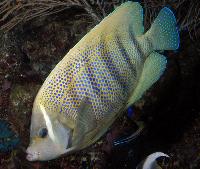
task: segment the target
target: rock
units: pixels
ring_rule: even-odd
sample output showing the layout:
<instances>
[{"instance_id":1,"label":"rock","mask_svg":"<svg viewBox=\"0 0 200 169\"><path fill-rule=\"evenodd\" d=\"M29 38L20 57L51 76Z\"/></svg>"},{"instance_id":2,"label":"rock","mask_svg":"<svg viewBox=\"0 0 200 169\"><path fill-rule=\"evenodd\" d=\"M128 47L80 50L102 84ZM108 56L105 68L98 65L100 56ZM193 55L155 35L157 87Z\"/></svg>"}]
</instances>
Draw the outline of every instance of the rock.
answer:
<instances>
[{"instance_id":1,"label":"rock","mask_svg":"<svg viewBox=\"0 0 200 169\"><path fill-rule=\"evenodd\" d=\"M23 116L29 112L30 112L33 104L33 101L40 87L40 85L34 84L27 84L23 85L16 85L12 87L10 96L11 108L10 106L11 112L15 113L15 117L18 118L23 121L24 120Z\"/></svg>"},{"instance_id":2,"label":"rock","mask_svg":"<svg viewBox=\"0 0 200 169\"><path fill-rule=\"evenodd\" d=\"M22 85L17 85L17 84L12 87L10 96L10 100L9 113L10 111L9 118L11 122L12 120L12 124L16 126L18 132L22 138L24 144L28 144L29 140L29 128L31 116L31 112L33 104L34 99L40 87L40 85L32 83L33 84L27 84L29 83Z\"/></svg>"},{"instance_id":3,"label":"rock","mask_svg":"<svg viewBox=\"0 0 200 169\"><path fill-rule=\"evenodd\" d=\"M7 121L3 120L0 119L0 153L2 153L3 151L3 153L11 151L19 144L20 140L16 134L12 129Z\"/></svg>"},{"instance_id":4,"label":"rock","mask_svg":"<svg viewBox=\"0 0 200 169\"><path fill-rule=\"evenodd\" d=\"M30 61L30 65L32 69L36 71L42 78L44 80L55 66L79 40L86 34L88 29L90 28L91 24L87 24L90 20L86 17L77 18L74 16L70 18L63 21L64 16L65 16L71 12L70 11L62 15L63 14L59 14L60 18L55 16L49 17L44 17L44 19L40 19L28 25L23 31L23 36L18 38L21 38L21 49L25 55Z\"/></svg>"},{"instance_id":5,"label":"rock","mask_svg":"<svg viewBox=\"0 0 200 169\"><path fill-rule=\"evenodd\" d=\"M2 90L5 91L11 88L11 82L6 79L5 78L3 85L2 86Z\"/></svg>"}]
</instances>

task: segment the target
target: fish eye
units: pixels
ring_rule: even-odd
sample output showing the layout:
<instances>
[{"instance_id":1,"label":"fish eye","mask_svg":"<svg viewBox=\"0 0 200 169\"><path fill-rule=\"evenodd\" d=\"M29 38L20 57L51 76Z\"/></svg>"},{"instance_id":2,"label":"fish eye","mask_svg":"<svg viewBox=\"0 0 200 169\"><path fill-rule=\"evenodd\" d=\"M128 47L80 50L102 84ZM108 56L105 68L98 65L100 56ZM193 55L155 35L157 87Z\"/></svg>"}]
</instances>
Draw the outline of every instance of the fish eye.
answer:
<instances>
[{"instance_id":1,"label":"fish eye","mask_svg":"<svg viewBox=\"0 0 200 169\"><path fill-rule=\"evenodd\" d=\"M39 134L39 137L43 138L47 136L48 132L47 128L41 128L39 131L38 136Z\"/></svg>"}]
</instances>

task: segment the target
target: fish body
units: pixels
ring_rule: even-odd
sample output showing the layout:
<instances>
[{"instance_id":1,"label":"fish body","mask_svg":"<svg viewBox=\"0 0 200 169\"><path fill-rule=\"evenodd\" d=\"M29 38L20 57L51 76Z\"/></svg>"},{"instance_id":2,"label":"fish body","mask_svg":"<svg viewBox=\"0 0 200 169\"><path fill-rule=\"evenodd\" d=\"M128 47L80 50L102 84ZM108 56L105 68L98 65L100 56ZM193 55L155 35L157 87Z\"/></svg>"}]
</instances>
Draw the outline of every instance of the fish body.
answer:
<instances>
[{"instance_id":1,"label":"fish body","mask_svg":"<svg viewBox=\"0 0 200 169\"><path fill-rule=\"evenodd\" d=\"M173 13L167 8L163 8L157 18L152 25L151 29L144 34L143 19L143 10L140 4L135 2L126 2L119 7L104 19L79 41L55 67L46 79L39 91L35 99L32 113L31 124L31 131L30 135L31 141L29 148L27 150L28 155L27 159L31 161L38 160L48 160L70 152L79 150L92 144L101 136L102 136L115 119L119 116L124 109L138 100L142 95L153 83L159 79L166 66L166 57L154 51L157 50L174 50L178 48L179 42L179 37L176 28L176 22Z\"/></svg>"}]
</instances>

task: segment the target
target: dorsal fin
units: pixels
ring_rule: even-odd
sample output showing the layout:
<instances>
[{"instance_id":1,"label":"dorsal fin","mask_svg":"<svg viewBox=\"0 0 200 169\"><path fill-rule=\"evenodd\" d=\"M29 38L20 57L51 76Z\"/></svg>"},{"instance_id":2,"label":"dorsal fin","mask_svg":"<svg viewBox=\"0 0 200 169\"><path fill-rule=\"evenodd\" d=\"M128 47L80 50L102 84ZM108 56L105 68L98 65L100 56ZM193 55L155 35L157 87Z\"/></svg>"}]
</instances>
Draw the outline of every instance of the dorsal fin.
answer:
<instances>
[{"instance_id":1,"label":"dorsal fin","mask_svg":"<svg viewBox=\"0 0 200 169\"><path fill-rule=\"evenodd\" d=\"M144 33L143 18L143 9L141 5L137 2L133 2L129 1L116 8L112 15L113 15L113 20L117 20L118 19L120 20L121 24L125 25L129 24L130 27L133 32L133 34L138 36L143 34Z\"/></svg>"},{"instance_id":2,"label":"dorsal fin","mask_svg":"<svg viewBox=\"0 0 200 169\"><path fill-rule=\"evenodd\" d=\"M125 29L130 29L134 35L139 36L143 34L144 33L143 18L143 9L141 5L137 2L133 2L129 1L124 3L118 7L110 14L106 17L104 18L100 24L96 26L96 30L104 28L106 31L107 27L110 31L111 26L111 24L113 28L119 30L123 27Z\"/></svg>"}]
</instances>

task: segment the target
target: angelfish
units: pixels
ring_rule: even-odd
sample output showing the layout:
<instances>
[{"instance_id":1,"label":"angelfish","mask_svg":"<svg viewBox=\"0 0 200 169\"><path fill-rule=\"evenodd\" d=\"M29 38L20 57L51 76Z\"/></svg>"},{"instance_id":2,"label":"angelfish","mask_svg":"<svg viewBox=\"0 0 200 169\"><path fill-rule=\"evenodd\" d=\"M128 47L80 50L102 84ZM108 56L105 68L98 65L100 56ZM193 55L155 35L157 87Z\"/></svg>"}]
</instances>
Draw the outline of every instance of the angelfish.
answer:
<instances>
[{"instance_id":1,"label":"angelfish","mask_svg":"<svg viewBox=\"0 0 200 169\"><path fill-rule=\"evenodd\" d=\"M29 161L42 160L50 160L69 153L80 150L92 144L100 138L114 121L121 113L125 109L140 99L144 92L148 89L159 79L166 67L167 62L166 57L156 51L165 50L176 50L179 46L179 34L177 29L175 16L169 8L165 7L161 10L148 31L144 34L143 17L143 10L141 5L136 2L127 2L119 6L88 33L77 43L55 67L46 79L39 91L35 99L32 112L30 131L30 144L27 150L27 158Z\"/></svg>"}]
</instances>

